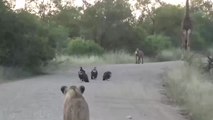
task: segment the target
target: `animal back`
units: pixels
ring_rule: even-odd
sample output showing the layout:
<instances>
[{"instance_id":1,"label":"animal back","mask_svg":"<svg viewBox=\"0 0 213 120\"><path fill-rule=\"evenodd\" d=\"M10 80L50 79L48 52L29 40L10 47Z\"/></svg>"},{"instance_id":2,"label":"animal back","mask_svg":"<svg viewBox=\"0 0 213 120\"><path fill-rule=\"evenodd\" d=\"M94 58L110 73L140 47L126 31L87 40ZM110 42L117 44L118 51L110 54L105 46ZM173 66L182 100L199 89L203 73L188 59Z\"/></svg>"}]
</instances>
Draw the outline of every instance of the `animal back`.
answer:
<instances>
[{"instance_id":1,"label":"animal back","mask_svg":"<svg viewBox=\"0 0 213 120\"><path fill-rule=\"evenodd\" d=\"M65 101L64 108L64 120L89 120L89 111L87 102L83 99L85 98L78 97L80 98L75 98Z\"/></svg>"}]
</instances>

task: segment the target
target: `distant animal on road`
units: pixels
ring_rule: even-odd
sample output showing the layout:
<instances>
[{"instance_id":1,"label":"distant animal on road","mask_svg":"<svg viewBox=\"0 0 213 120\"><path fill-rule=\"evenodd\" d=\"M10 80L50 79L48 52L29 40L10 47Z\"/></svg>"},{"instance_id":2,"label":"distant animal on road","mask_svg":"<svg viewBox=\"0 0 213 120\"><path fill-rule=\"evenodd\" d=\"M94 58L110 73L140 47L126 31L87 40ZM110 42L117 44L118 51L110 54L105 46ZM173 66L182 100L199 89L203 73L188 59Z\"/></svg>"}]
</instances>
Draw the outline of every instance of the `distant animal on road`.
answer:
<instances>
[{"instance_id":1,"label":"distant animal on road","mask_svg":"<svg viewBox=\"0 0 213 120\"><path fill-rule=\"evenodd\" d=\"M103 75L103 80L107 80L111 78L111 74L113 74L109 71L106 71Z\"/></svg>"},{"instance_id":2,"label":"distant animal on road","mask_svg":"<svg viewBox=\"0 0 213 120\"><path fill-rule=\"evenodd\" d=\"M135 52L136 62L136 64L141 64L139 63L143 64L143 60L144 54L142 50L140 50L137 48Z\"/></svg>"},{"instance_id":3,"label":"distant animal on road","mask_svg":"<svg viewBox=\"0 0 213 120\"><path fill-rule=\"evenodd\" d=\"M98 71L97 70L95 66L91 72L91 79L96 79L98 75Z\"/></svg>"},{"instance_id":4,"label":"distant animal on road","mask_svg":"<svg viewBox=\"0 0 213 120\"><path fill-rule=\"evenodd\" d=\"M89 82L88 76L87 75L85 71L85 69L84 71L82 67L80 67L80 71L78 72L79 78L81 81L85 82Z\"/></svg>"},{"instance_id":5,"label":"distant animal on road","mask_svg":"<svg viewBox=\"0 0 213 120\"><path fill-rule=\"evenodd\" d=\"M89 108L87 103L84 97L83 96L84 90L85 92L85 87L83 86L78 87L74 86L66 87L68 86L62 86L61 88L61 92L65 95L64 102L64 103L63 120L89 120Z\"/></svg>"}]
</instances>

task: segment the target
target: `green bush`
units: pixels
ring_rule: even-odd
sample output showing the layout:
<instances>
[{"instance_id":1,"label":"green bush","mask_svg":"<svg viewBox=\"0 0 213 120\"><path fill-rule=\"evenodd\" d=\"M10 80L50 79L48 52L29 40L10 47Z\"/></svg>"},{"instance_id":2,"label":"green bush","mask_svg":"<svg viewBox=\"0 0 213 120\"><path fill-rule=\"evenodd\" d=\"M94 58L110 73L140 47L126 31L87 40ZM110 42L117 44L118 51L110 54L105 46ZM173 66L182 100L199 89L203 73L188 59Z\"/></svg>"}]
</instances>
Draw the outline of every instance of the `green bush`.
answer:
<instances>
[{"instance_id":1,"label":"green bush","mask_svg":"<svg viewBox=\"0 0 213 120\"><path fill-rule=\"evenodd\" d=\"M165 49L168 49L172 47L172 45L169 37L161 35L150 35L149 37L148 35L144 41L143 45L143 49L146 55L152 56L155 55L161 51Z\"/></svg>"},{"instance_id":2,"label":"green bush","mask_svg":"<svg viewBox=\"0 0 213 120\"><path fill-rule=\"evenodd\" d=\"M77 38L70 40L70 41L67 47L67 53L70 55L102 55L104 53L104 49L99 45L94 42L95 41L89 40L85 40L81 38Z\"/></svg>"}]
</instances>

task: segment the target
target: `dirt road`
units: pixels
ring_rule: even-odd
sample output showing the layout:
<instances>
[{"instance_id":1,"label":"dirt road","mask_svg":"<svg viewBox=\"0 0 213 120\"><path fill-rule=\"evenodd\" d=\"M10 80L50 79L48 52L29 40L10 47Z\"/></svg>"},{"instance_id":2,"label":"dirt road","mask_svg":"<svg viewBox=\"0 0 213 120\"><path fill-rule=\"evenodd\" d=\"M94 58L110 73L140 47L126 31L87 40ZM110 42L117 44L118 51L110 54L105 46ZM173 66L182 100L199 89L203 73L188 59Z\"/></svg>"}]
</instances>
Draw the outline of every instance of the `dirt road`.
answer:
<instances>
[{"instance_id":1,"label":"dirt road","mask_svg":"<svg viewBox=\"0 0 213 120\"><path fill-rule=\"evenodd\" d=\"M63 120L63 95L60 90L61 85L85 85L86 90L84 95L89 105L90 113L90 120L126 120L128 115L132 116L132 120L184 120L182 116L180 116L176 107L168 105L163 101L166 99L161 93L163 89L162 84L162 75L164 71L182 64L181 62L164 62L160 63L146 63L142 65L129 64L125 65L107 65L97 66L99 73L98 80L93 80L89 83L81 83L77 75L78 68L52 75L46 75L14 82L2 84L0 86L0 120ZM108 70L112 71L112 78L108 81L102 81L101 79L103 72ZM89 67L85 69L89 75L91 68L93 67Z\"/></svg>"}]
</instances>

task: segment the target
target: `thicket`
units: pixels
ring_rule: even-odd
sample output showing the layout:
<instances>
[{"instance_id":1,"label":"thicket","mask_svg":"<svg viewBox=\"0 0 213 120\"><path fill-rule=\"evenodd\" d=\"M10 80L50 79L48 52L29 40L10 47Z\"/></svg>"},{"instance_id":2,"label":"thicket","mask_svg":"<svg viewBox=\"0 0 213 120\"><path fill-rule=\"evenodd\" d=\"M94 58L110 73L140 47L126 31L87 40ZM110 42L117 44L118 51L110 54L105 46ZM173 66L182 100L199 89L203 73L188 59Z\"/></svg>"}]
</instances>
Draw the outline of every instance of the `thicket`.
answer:
<instances>
[{"instance_id":1,"label":"thicket","mask_svg":"<svg viewBox=\"0 0 213 120\"><path fill-rule=\"evenodd\" d=\"M40 21L40 19L36 16L24 11L19 11L21 12L16 13L5 6L0 8L0 17L1 15L0 22L0 63L2 66L11 67L18 67L30 70L35 70L40 66L44 65L50 60L54 58L55 56L54 42L50 39L51 35L49 34L49 30L48 25ZM0 4L3 4L2 1Z\"/></svg>"},{"instance_id":2,"label":"thicket","mask_svg":"<svg viewBox=\"0 0 213 120\"><path fill-rule=\"evenodd\" d=\"M14 10L13 3L11 3L0 0L0 60L0 65L4 66L25 68L30 69L36 69L41 66L45 65L54 58L57 54L96 54L101 55L104 51L110 51L125 50L133 54L135 49L138 48L144 50L145 56L154 56L161 54L161 50L179 48L181 44L181 24L184 14L185 8L179 5L172 5L161 2L145 1L137 1L135 5L130 4L127 0L107 0L97 1L93 4L85 2L79 7L75 6L71 1L64 4L58 0L47 4L42 2L32 0L25 3L25 8L18 10ZM203 1L193 0L191 4L190 12L193 22L193 30L191 43L192 45L192 50L203 51L207 50L212 44L213 34L211 33L213 30L213 18L212 14L213 10L211 6L213 5L212 1ZM132 7L136 7L140 11L141 15L136 19ZM32 9L36 6L37 4L37 9ZM80 38L84 40L75 40Z\"/></svg>"}]
</instances>

